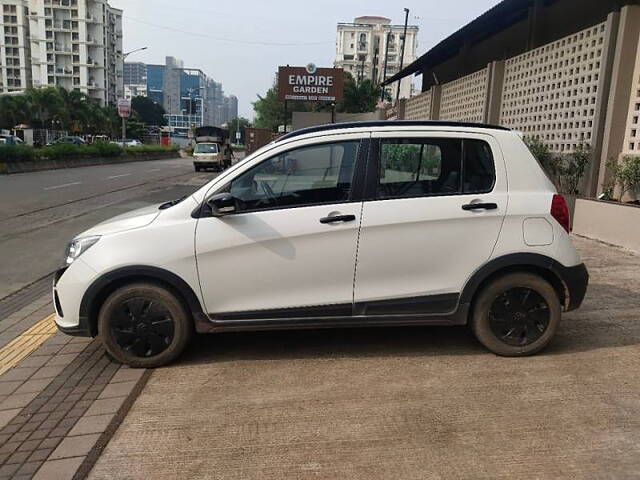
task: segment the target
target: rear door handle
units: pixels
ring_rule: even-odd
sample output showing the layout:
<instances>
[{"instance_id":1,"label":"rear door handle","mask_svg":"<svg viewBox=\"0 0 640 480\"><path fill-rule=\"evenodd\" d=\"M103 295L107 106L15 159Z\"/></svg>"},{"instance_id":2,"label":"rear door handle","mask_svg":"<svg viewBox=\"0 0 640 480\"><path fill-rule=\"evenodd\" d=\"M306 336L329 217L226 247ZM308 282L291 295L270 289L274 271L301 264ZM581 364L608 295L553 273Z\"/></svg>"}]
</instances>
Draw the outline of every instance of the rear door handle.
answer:
<instances>
[{"instance_id":1,"label":"rear door handle","mask_svg":"<svg viewBox=\"0 0 640 480\"><path fill-rule=\"evenodd\" d=\"M471 204L466 204L462 206L462 209L466 211L479 210L494 210L498 208L498 205L495 203L469 203Z\"/></svg>"},{"instance_id":2,"label":"rear door handle","mask_svg":"<svg viewBox=\"0 0 640 480\"><path fill-rule=\"evenodd\" d=\"M330 216L324 217L320 219L320 223L325 224L341 222L348 222L355 221L356 218L355 215L336 215L334 216Z\"/></svg>"}]
</instances>

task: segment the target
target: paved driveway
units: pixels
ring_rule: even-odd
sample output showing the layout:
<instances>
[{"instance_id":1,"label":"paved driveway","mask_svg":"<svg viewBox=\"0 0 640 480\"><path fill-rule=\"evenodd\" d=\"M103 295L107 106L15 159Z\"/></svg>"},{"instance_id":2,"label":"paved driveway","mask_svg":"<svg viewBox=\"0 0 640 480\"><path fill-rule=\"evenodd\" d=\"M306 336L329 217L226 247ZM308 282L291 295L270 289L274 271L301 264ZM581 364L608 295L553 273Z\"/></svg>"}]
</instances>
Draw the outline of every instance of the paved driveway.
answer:
<instances>
[{"instance_id":1,"label":"paved driveway","mask_svg":"<svg viewBox=\"0 0 640 480\"><path fill-rule=\"evenodd\" d=\"M541 355L520 359L498 358L482 349L464 328L411 328L220 335L199 338L185 359L173 366L156 370L95 467L89 478L205 478L250 479L341 478L356 479L638 478L640 462L640 257L584 239L575 239L592 274L592 284L583 309L567 315L554 344Z\"/></svg>"}]
</instances>

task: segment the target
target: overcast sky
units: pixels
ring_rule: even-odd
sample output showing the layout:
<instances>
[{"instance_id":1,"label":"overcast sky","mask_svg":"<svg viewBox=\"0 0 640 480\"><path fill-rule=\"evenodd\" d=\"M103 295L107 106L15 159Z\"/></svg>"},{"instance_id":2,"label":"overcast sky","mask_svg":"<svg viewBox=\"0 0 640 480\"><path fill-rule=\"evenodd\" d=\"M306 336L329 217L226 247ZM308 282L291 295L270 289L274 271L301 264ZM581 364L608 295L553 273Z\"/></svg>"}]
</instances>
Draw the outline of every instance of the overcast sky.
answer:
<instances>
[{"instance_id":1,"label":"overcast sky","mask_svg":"<svg viewBox=\"0 0 640 480\"><path fill-rule=\"evenodd\" d=\"M392 0L267 0L213 1L205 0L110 0L111 5L124 10L124 50L128 51L147 45L149 50L130 55L127 61L142 61L148 63L164 63L165 56L173 56L184 60L186 67L199 68L217 81L222 82L225 93L238 96L240 115L253 118L252 102L269 88L279 65L305 65L311 61L320 67L331 67L335 57L336 23L351 22L356 16L369 15L386 16L399 25L404 22L403 7L410 8L409 23L420 26L418 56L443 39L499 2L495 0L406 0L399 2Z\"/></svg>"}]
</instances>

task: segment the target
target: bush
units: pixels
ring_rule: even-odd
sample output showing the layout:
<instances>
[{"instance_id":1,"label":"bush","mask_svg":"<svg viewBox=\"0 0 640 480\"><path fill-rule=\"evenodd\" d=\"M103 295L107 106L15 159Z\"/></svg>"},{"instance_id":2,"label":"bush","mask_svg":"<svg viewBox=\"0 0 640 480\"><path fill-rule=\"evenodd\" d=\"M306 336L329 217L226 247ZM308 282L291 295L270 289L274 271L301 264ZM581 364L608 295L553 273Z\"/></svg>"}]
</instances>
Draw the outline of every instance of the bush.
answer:
<instances>
[{"instance_id":1,"label":"bush","mask_svg":"<svg viewBox=\"0 0 640 480\"><path fill-rule=\"evenodd\" d=\"M145 145L134 147L123 148L116 144L106 143L98 143L93 145L86 145L64 144L46 146L41 148L35 148L28 146L0 145L0 161L5 163L34 161L47 159L50 160L60 160L74 158L89 158L96 157L109 158L121 156L123 154L135 157L162 152L178 152L179 147L174 145L169 147L164 147L160 145Z\"/></svg>"},{"instance_id":2,"label":"bush","mask_svg":"<svg viewBox=\"0 0 640 480\"><path fill-rule=\"evenodd\" d=\"M127 147L125 150L126 155L139 156L149 154L165 152L176 152L180 149L174 145L167 147L160 145L142 145L140 146Z\"/></svg>"},{"instance_id":3,"label":"bush","mask_svg":"<svg viewBox=\"0 0 640 480\"><path fill-rule=\"evenodd\" d=\"M36 159L37 155L36 151L32 147L20 145L0 145L0 162L21 162L32 161Z\"/></svg>"},{"instance_id":4,"label":"bush","mask_svg":"<svg viewBox=\"0 0 640 480\"><path fill-rule=\"evenodd\" d=\"M547 145L538 138L530 137L526 137L524 140L529 149L534 156L552 179L557 179L560 170L559 159L555 157L553 157Z\"/></svg>"},{"instance_id":5,"label":"bush","mask_svg":"<svg viewBox=\"0 0 640 480\"><path fill-rule=\"evenodd\" d=\"M573 152L561 160L558 166L559 181L562 192L567 194L574 195L579 193L578 189L587 167L590 162L592 154L591 147L587 144L582 144Z\"/></svg>"},{"instance_id":6,"label":"bush","mask_svg":"<svg viewBox=\"0 0 640 480\"><path fill-rule=\"evenodd\" d=\"M625 156L617 172L617 178L623 193L628 193L632 195L636 194L640 189L640 156Z\"/></svg>"}]
</instances>

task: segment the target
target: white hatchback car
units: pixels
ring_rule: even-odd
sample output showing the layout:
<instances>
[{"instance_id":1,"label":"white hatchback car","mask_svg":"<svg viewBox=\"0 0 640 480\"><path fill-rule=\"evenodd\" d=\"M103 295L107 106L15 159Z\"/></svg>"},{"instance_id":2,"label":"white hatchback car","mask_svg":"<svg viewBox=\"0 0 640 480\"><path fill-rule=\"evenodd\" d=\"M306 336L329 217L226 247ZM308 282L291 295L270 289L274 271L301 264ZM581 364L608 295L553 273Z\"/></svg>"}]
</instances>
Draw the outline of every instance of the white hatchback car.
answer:
<instances>
[{"instance_id":1,"label":"white hatchback car","mask_svg":"<svg viewBox=\"0 0 640 480\"><path fill-rule=\"evenodd\" d=\"M498 355L517 356L536 353L550 342L558 327L562 312L579 307L587 290L588 273L570 239L568 208L518 134L504 128L470 124L431 122L371 122L314 127L287 134L226 171L187 198L125 214L94 227L75 238L68 247L64 267L55 275L54 292L57 326L71 335L100 336L108 352L119 361L138 367L160 366L176 358L185 348L192 333L268 329L408 325L470 325L481 343Z\"/></svg>"}]
</instances>

